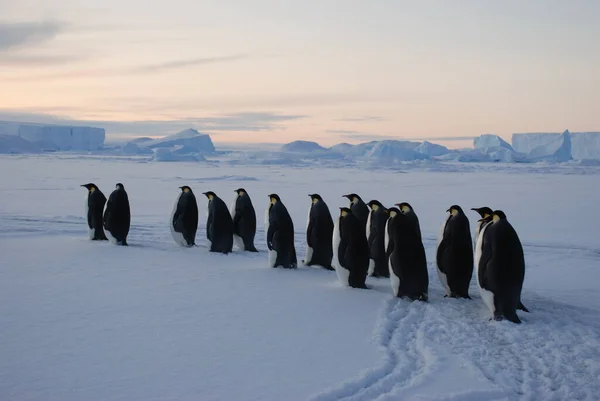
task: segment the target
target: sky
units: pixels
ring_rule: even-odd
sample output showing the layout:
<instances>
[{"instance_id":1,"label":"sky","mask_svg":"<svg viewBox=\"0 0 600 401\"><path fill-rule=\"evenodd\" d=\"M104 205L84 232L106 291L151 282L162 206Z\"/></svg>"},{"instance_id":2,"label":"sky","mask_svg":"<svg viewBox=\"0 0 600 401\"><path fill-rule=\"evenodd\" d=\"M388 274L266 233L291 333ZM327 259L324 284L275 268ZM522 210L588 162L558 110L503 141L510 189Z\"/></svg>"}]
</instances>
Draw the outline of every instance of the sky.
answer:
<instances>
[{"instance_id":1,"label":"sky","mask_svg":"<svg viewBox=\"0 0 600 401\"><path fill-rule=\"evenodd\" d=\"M355 143L381 139L429 140L452 147L468 146L474 136L489 132L509 139L513 132L600 131L600 53L598 49L600 4L597 0L408 1L394 0L175 0L150 2L145 0L0 0L0 120L85 124L106 127L107 137L160 136L191 127L210 134L217 142L244 142L283 143L301 139L330 145L341 142Z\"/></svg>"}]
</instances>

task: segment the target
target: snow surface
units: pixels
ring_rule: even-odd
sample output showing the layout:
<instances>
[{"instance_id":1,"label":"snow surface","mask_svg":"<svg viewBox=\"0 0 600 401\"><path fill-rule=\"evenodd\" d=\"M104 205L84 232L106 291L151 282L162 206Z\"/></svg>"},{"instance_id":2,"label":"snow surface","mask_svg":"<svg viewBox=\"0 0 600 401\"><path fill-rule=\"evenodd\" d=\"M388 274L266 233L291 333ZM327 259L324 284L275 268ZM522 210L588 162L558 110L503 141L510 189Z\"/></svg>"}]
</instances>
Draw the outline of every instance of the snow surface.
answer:
<instances>
[{"instance_id":1,"label":"snow surface","mask_svg":"<svg viewBox=\"0 0 600 401\"><path fill-rule=\"evenodd\" d=\"M6 122L0 121L0 134L5 135L14 135L22 138L39 146L44 150L54 151L61 150L65 151L74 150L96 150L103 147L105 138L105 130L100 128L77 126L70 126L30 123L26 123Z\"/></svg>"},{"instance_id":2,"label":"snow surface","mask_svg":"<svg viewBox=\"0 0 600 401\"><path fill-rule=\"evenodd\" d=\"M242 166L215 165L139 163L136 158L54 155L0 156L0 181L0 399L5 400L385 400L597 400L600 393L600 358L599 225L594 223L599 197L596 168L579 166L487 168L482 164L458 167L441 163L428 171L349 168ZM475 276L470 287L473 300L443 298L444 291L438 279L430 279L429 304L393 299L389 279L367 278L368 291L343 287L334 272L300 266L295 270L267 268L266 243L257 240L258 253L236 252L226 255L208 253L204 218L200 222L196 248L177 247L166 224L179 186L189 184L197 194L208 189L224 195L243 185L248 190L260 214L268 204L268 193L278 192L295 222L297 253L305 252L306 194L317 192L327 199L331 211L348 203L341 195L352 191L388 204L409 201L419 212L430 277L435 277L435 247L439 228L450 205L459 204L466 210L484 205L504 210L523 242L527 267L522 299L532 313L519 312L523 325L489 321L489 312L478 294ZM128 247L117 247L105 242L89 241L81 203L87 182L95 182L107 196L119 181L126 186L133 212ZM467 212L474 231L478 214ZM264 238L263 225L258 223L257 239Z\"/></svg>"}]
</instances>

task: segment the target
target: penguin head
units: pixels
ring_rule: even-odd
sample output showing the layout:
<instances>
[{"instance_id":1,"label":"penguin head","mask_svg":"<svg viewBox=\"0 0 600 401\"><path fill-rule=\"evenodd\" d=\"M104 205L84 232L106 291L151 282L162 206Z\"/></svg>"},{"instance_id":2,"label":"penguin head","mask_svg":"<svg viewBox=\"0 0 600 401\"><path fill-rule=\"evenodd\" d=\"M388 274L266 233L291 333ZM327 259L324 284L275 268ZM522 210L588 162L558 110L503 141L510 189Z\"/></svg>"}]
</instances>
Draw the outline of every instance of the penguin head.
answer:
<instances>
[{"instance_id":1,"label":"penguin head","mask_svg":"<svg viewBox=\"0 0 600 401\"><path fill-rule=\"evenodd\" d=\"M117 190L124 190L124 187L122 183L117 183L115 187L116 187Z\"/></svg>"},{"instance_id":2,"label":"penguin head","mask_svg":"<svg viewBox=\"0 0 600 401\"><path fill-rule=\"evenodd\" d=\"M188 186L181 186L180 188L183 193L190 192L192 192L191 188Z\"/></svg>"},{"instance_id":3,"label":"penguin head","mask_svg":"<svg viewBox=\"0 0 600 401\"><path fill-rule=\"evenodd\" d=\"M374 211L376 211L381 208L385 210L385 208L379 201L375 200L372 200L367 203L367 206L373 210Z\"/></svg>"},{"instance_id":4,"label":"penguin head","mask_svg":"<svg viewBox=\"0 0 600 401\"><path fill-rule=\"evenodd\" d=\"M96 185L93 183L87 183L89 184L85 184L81 185L81 186L86 188L88 191L93 192L98 189Z\"/></svg>"},{"instance_id":5,"label":"penguin head","mask_svg":"<svg viewBox=\"0 0 600 401\"><path fill-rule=\"evenodd\" d=\"M310 196L313 204L317 203L318 201L322 201L322 197L318 194L311 194L307 195Z\"/></svg>"},{"instance_id":6,"label":"penguin head","mask_svg":"<svg viewBox=\"0 0 600 401\"><path fill-rule=\"evenodd\" d=\"M390 207L392 208L387 209L388 215L389 213L390 218L393 218L398 215L402 213L401 212L398 208L394 207Z\"/></svg>"},{"instance_id":7,"label":"penguin head","mask_svg":"<svg viewBox=\"0 0 600 401\"><path fill-rule=\"evenodd\" d=\"M464 214L464 213L461 207L457 205L453 205L446 211L448 212L453 216L459 215L460 214Z\"/></svg>"},{"instance_id":8,"label":"penguin head","mask_svg":"<svg viewBox=\"0 0 600 401\"><path fill-rule=\"evenodd\" d=\"M233 191L239 195L237 196L241 196L245 194L246 194L246 190L243 188L239 188Z\"/></svg>"},{"instance_id":9,"label":"penguin head","mask_svg":"<svg viewBox=\"0 0 600 401\"><path fill-rule=\"evenodd\" d=\"M482 207L478 208L471 208L471 210L473 210L477 212L482 218L483 219L487 217L492 215L493 213L492 209L488 207Z\"/></svg>"},{"instance_id":10,"label":"penguin head","mask_svg":"<svg viewBox=\"0 0 600 401\"><path fill-rule=\"evenodd\" d=\"M409 203L405 202L401 202L403 203L398 203L395 205L399 207L397 208L404 214L406 214L414 211L412 207Z\"/></svg>"},{"instance_id":11,"label":"penguin head","mask_svg":"<svg viewBox=\"0 0 600 401\"><path fill-rule=\"evenodd\" d=\"M350 214L352 214L351 210L349 208L345 207L340 207L340 217L345 217Z\"/></svg>"},{"instance_id":12,"label":"penguin head","mask_svg":"<svg viewBox=\"0 0 600 401\"><path fill-rule=\"evenodd\" d=\"M501 220L506 220L507 218L507 217L503 211L499 210L495 210L494 212L493 210L492 219L494 223L495 223Z\"/></svg>"},{"instance_id":13,"label":"penguin head","mask_svg":"<svg viewBox=\"0 0 600 401\"><path fill-rule=\"evenodd\" d=\"M216 195L213 191L210 191L202 193L207 197L209 201L212 201L216 196Z\"/></svg>"},{"instance_id":14,"label":"penguin head","mask_svg":"<svg viewBox=\"0 0 600 401\"><path fill-rule=\"evenodd\" d=\"M270 194L269 196L270 202L271 204L275 204L276 202L280 202L280 197L276 194Z\"/></svg>"},{"instance_id":15,"label":"penguin head","mask_svg":"<svg viewBox=\"0 0 600 401\"><path fill-rule=\"evenodd\" d=\"M359 200L361 200L360 196L354 193L349 194L341 196L349 199L351 204L353 204L357 202Z\"/></svg>"}]
</instances>

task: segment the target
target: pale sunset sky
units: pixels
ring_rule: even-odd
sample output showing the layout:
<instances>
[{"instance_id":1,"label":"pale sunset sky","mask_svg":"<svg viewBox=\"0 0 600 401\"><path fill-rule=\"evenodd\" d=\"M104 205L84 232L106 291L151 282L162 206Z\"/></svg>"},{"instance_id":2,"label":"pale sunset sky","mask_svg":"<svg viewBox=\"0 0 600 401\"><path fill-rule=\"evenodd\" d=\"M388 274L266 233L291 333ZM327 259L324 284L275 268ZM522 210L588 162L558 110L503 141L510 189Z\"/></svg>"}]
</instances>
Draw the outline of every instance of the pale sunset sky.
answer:
<instances>
[{"instance_id":1,"label":"pale sunset sky","mask_svg":"<svg viewBox=\"0 0 600 401\"><path fill-rule=\"evenodd\" d=\"M600 131L600 1L594 0L467 0L463 1L321 0L0 0L0 120L66 123L78 122L106 128L108 138L164 135L191 127L210 134L216 142L258 142L281 143L302 139L329 145L341 142L356 143L380 139L426 139L451 147L470 146L471 137L490 132L510 140L512 132Z\"/></svg>"}]
</instances>

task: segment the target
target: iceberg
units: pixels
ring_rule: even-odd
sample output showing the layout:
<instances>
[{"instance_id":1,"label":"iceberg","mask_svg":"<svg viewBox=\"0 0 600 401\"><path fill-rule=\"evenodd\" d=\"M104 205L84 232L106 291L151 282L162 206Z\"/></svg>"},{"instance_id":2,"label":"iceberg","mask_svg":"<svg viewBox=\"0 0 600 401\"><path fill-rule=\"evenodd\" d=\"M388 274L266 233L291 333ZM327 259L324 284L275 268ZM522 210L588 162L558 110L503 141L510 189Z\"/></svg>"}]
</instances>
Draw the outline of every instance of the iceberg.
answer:
<instances>
[{"instance_id":1,"label":"iceberg","mask_svg":"<svg viewBox=\"0 0 600 401\"><path fill-rule=\"evenodd\" d=\"M208 134L202 134L194 129L187 129L176 134L153 140L148 141L148 140L137 143L137 145L151 149L162 148L170 148L176 146L184 146L189 149L193 149L195 153L208 154L213 154L216 150L212 141Z\"/></svg>"},{"instance_id":2,"label":"iceberg","mask_svg":"<svg viewBox=\"0 0 600 401\"><path fill-rule=\"evenodd\" d=\"M191 161L195 162L202 161L207 161L202 154L194 153L177 153L177 148L169 148L159 147L154 149L153 150L154 154L151 160L158 162L182 162Z\"/></svg>"},{"instance_id":3,"label":"iceberg","mask_svg":"<svg viewBox=\"0 0 600 401\"><path fill-rule=\"evenodd\" d=\"M578 132L576 133L571 133L571 155L573 159L582 160L600 160L600 132Z\"/></svg>"},{"instance_id":4,"label":"iceberg","mask_svg":"<svg viewBox=\"0 0 600 401\"><path fill-rule=\"evenodd\" d=\"M436 157L444 155L450 153L449 149L444 146L426 141L424 141L414 149L415 151L430 157Z\"/></svg>"},{"instance_id":5,"label":"iceberg","mask_svg":"<svg viewBox=\"0 0 600 401\"><path fill-rule=\"evenodd\" d=\"M0 134L0 154L12 154L35 153L41 153L41 148L37 145L26 140L16 135L12 135Z\"/></svg>"},{"instance_id":6,"label":"iceberg","mask_svg":"<svg viewBox=\"0 0 600 401\"><path fill-rule=\"evenodd\" d=\"M513 150L512 146L499 136L491 134L483 134L474 139L474 149L491 148L504 148L508 149Z\"/></svg>"},{"instance_id":7,"label":"iceberg","mask_svg":"<svg viewBox=\"0 0 600 401\"><path fill-rule=\"evenodd\" d=\"M285 152L300 153L324 152L329 150L315 142L299 140L298 141L294 141L286 144L281 147L281 151Z\"/></svg>"},{"instance_id":8,"label":"iceberg","mask_svg":"<svg viewBox=\"0 0 600 401\"><path fill-rule=\"evenodd\" d=\"M525 153L527 158L531 161L564 162L572 159L571 152L572 151L571 136L570 132L567 130L560 134L542 133L520 134L513 134L512 139L513 148L519 152Z\"/></svg>"},{"instance_id":9,"label":"iceberg","mask_svg":"<svg viewBox=\"0 0 600 401\"><path fill-rule=\"evenodd\" d=\"M44 151L97 150L103 148L105 139L105 130L101 128L78 126L57 125L32 123L4 122L0 122L0 135L13 135L21 138L39 146Z\"/></svg>"}]
</instances>

